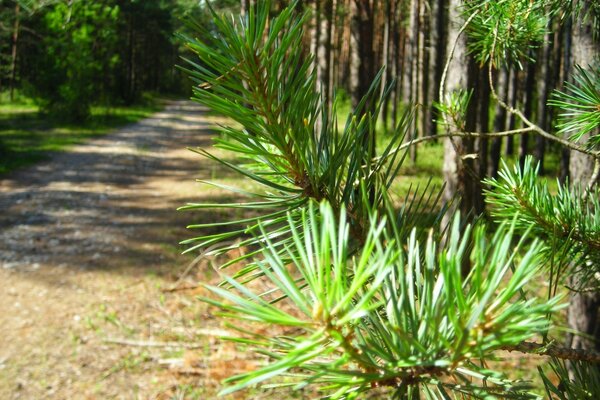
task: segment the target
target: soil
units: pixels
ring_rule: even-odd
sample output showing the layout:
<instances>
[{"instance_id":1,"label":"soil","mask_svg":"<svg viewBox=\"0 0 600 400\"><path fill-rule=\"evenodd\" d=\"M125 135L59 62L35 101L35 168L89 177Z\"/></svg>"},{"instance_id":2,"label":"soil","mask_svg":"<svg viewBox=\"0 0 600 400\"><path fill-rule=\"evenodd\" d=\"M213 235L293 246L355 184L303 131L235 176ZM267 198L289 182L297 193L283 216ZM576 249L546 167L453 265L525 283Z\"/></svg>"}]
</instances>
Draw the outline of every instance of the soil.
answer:
<instances>
[{"instance_id":1,"label":"soil","mask_svg":"<svg viewBox=\"0 0 600 400\"><path fill-rule=\"evenodd\" d=\"M194 179L218 176L217 167L185 147L208 147L211 142L211 120L200 106L184 101L173 101L152 117L54 156L48 161L3 177L0 181L0 278L3 284L0 299L0 399L212 398L219 380L248 364L216 337L224 331L208 309L192 297L202 290L170 290L176 282L179 288L194 285L199 275L210 278L210 268L203 264L178 280L194 256L182 256L178 242L193 235L184 227L192 222L211 220L215 215L176 212L175 208L189 201L211 201L222 194L197 184Z\"/></svg>"}]
</instances>

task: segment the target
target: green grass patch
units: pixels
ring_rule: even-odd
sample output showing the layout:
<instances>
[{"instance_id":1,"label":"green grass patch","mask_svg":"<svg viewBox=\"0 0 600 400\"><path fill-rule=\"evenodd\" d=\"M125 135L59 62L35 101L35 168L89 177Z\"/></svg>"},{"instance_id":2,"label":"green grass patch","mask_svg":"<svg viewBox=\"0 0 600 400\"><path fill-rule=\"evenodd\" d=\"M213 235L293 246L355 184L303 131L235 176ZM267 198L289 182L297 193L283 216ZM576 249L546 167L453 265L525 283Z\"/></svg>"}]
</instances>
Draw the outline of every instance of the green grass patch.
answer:
<instances>
[{"instance_id":1,"label":"green grass patch","mask_svg":"<svg viewBox=\"0 0 600 400\"><path fill-rule=\"evenodd\" d=\"M0 104L0 175L14 170L46 159L54 152L65 151L71 146L83 142L88 139L105 134L116 128L135 122L147 117L159 109L159 105L124 107L94 107L90 117L85 123L77 124L62 122L47 115L41 114L36 106L27 102L21 102L10 104Z\"/></svg>"}]
</instances>

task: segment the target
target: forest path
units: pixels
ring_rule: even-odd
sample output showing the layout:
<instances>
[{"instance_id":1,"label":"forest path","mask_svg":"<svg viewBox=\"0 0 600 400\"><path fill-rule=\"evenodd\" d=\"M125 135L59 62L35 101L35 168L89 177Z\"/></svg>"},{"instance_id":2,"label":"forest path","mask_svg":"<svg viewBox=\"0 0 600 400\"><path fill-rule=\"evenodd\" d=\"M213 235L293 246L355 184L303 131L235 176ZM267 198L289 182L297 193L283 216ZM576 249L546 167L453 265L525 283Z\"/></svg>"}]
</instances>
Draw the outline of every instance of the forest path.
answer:
<instances>
[{"instance_id":1,"label":"forest path","mask_svg":"<svg viewBox=\"0 0 600 400\"><path fill-rule=\"evenodd\" d=\"M215 167L185 147L210 145L210 123L201 107L186 101L170 101L163 110L146 119L52 157L50 161L19 171L0 180L0 300L0 399L165 398L175 395L188 397L180 376L157 367L164 359L182 359L182 350L178 348L159 349L116 345L106 342L110 338L161 340L197 340L194 328L210 326L211 315L201 315L194 300L177 292L163 292L185 268L191 258L182 256L178 241L191 235L184 229L194 216L174 211L178 205L216 194L200 190L194 179L216 173ZM195 318L193 329L188 318Z\"/></svg>"}]
</instances>

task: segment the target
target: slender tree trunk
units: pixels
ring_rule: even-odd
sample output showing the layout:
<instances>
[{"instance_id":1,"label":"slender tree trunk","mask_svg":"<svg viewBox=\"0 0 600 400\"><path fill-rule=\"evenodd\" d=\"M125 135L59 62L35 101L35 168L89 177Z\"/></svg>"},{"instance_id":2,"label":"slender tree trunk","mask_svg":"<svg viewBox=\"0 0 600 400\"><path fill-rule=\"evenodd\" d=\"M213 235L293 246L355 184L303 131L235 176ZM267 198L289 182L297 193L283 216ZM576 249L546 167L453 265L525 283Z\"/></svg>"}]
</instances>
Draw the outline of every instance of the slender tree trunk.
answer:
<instances>
[{"instance_id":1,"label":"slender tree trunk","mask_svg":"<svg viewBox=\"0 0 600 400\"><path fill-rule=\"evenodd\" d=\"M528 63L525 90L524 113L527 118L531 120L532 118L535 90L534 91L535 86L536 68L535 64L531 61ZM521 142L520 141L519 163L522 169L524 165L526 157L529 153L528 148L530 134L525 133L520 136Z\"/></svg>"},{"instance_id":2,"label":"slender tree trunk","mask_svg":"<svg viewBox=\"0 0 600 400\"><path fill-rule=\"evenodd\" d=\"M567 345L573 348L600 350L600 321L598 317L600 305L600 293L596 291L579 293L571 293L568 311L569 328L589 336L582 336L569 333L567 337ZM594 41L592 23L582 18L592 5L592 1L580 0L574 2L582 4L582 12L574 22L573 26L572 59L573 64L586 67L596 61L600 53L599 44ZM585 186L590 179L593 168L593 161L589 156L573 151L570 158L571 185ZM575 275L572 279L572 285L578 286L579 278Z\"/></svg>"},{"instance_id":3,"label":"slender tree trunk","mask_svg":"<svg viewBox=\"0 0 600 400\"><path fill-rule=\"evenodd\" d=\"M393 17L392 29L393 37L392 41L393 51L392 59L393 67L393 75L396 79L392 103L392 126L396 128L398 121L398 106L401 101L402 85L401 60L403 56L402 49L402 44L400 30L400 20L402 3L393 0L394 7L392 19Z\"/></svg>"},{"instance_id":4,"label":"slender tree trunk","mask_svg":"<svg viewBox=\"0 0 600 400\"><path fill-rule=\"evenodd\" d=\"M419 104L421 96L421 89L422 61L420 49L420 41L421 37L420 28L420 6L421 0L412 0L410 4L410 24L408 29L410 37L410 46L409 57L411 65L410 69L411 73L409 78L410 80L410 106L416 106L413 120L411 122L411 126L409 130L409 140L414 140L421 134L423 129L422 124L422 109ZM416 163L417 155L417 146L411 146L409 150L411 162Z\"/></svg>"},{"instance_id":5,"label":"slender tree trunk","mask_svg":"<svg viewBox=\"0 0 600 400\"><path fill-rule=\"evenodd\" d=\"M361 99L367 94L375 76L375 68L376 56L373 44L374 23L373 0L354 0L354 10L352 23L353 51L353 55L352 59L354 80L353 85L352 101L354 106L358 105Z\"/></svg>"},{"instance_id":6,"label":"slender tree trunk","mask_svg":"<svg viewBox=\"0 0 600 400\"><path fill-rule=\"evenodd\" d=\"M431 80L430 67L430 52L431 44L429 41L429 36L431 17L431 10L427 0L419 0L419 68L420 72L419 99L419 104L421 108L421 128L419 132L421 136L429 135L431 131L430 104L429 88Z\"/></svg>"},{"instance_id":7,"label":"slender tree trunk","mask_svg":"<svg viewBox=\"0 0 600 400\"><path fill-rule=\"evenodd\" d=\"M489 132L489 121L490 117L489 113L490 101L490 87L488 81L488 68L485 66L479 70L479 81L478 90L479 94L477 103L478 109L477 131L482 132ZM478 178L476 181L476 190L478 194L483 192L482 180L487 176L488 162L488 148L489 142L487 138L480 138L477 140L478 168ZM483 195L478 195L474 197L476 198L475 209L482 213L485 207Z\"/></svg>"},{"instance_id":8,"label":"slender tree trunk","mask_svg":"<svg viewBox=\"0 0 600 400\"><path fill-rule=\"evenodd\" d=\"M571 69L571 56L573 21L571 16L569 16L565 24L564 29L563 54L562 58L563 62L561 70L561 77L560 81L563 82L567 80ZM570 150L564 147L561 150L560 174L559 178L561 183L566 183L569 178L570 180L570 160L571 154Z\"/></svg>"},{"instance_id":9,"label":"slender tree trunk","mask_svg":"<svg viewBox=\"0 0 600 400\"><path fill-rule=\"evenodd\" d=\"M429 40L428 46L429 48L429 64L428 89L428 95L429 103L440 101L439 96L439 85L443 70L443 65L445 57L445 40L445 32L444 28L445 24L444 12L445 8L442 0L430 0L430 7ZM426 134L431 135L437 134L437 124L435 123L436 115L434 107L429 107L427 115L427 119Z\"/></svg>"},{"instance_id":10,"label":"slender tree trunk","mask_svg":"<svg viewBox=\"0 0 600 400\"><path fill-rule=\"evenodd\" d=\"M392 4L393 0L385 0L383 10L384 14L383 18L384 22L383 45L382 50L382 61L385 67L385 71L382 86L382 92L386 89L389 81L391 80L393 67L391 62L391 52L390 37L392 21ZM382 107L382 112L381 117L384 128L387 132L389 119L389 107L391 96L384 99L384 103Z\"/></svg>"},{"instance_id":11,"label":"slender tree trunk","mask_svg":"<svg viewBox=\"0 0 600 400\"><path fill-rule=\"evenodd\" d=\"M354 44L353 41L351 25L350 21L353 10L353 0L340 0L341 5L338 11L340 15L338 26L339 26L341 30L338 34L338 46L339 52L338 65L339 77L338 84L346 89L348 94L351 96L353 84L353 65L352 61Z\"/></svg>"},{"instance_id":12,"label":"slender tree trunk","mask_svg":"<svg viewBox=\"0 0 600 400\"><path fill-rule=\"evenodd\" d=\"M508 93L507 104L515 108L517 98L518 88L518 72L514 68L510 68L508 78L509 82L508 87ZM514 136L507 136L506 147L506 155L510 156L514 154ZM516 122L514 114L510 113L507 113L507 120L505 125L505 129L510 130L514 129Z\"/></svg>"},{"instance_id":13,"label":"slender tree trunk","mask_svg":"<svg viewBox=\"0 0 600 400\"><path fill-rule=\"evenodd\" d=\"M327 55L327 110L331 112L335 85L336 86L335 68L334 68L336 61L336 50L335 46L336 40L336 18L337 0L326 0L327 7L326 10L328 21L328 29L327 36L328 34Z\"/></svg>"},{"instance_id":14,"label":"slender tree trunk","mask_svg":"<svg viewBox=\"0 0 600 400\"><path fill-rule=\"evenodd\" d=\"M15 16L14 27L12 37L11 65L10 78L9 84L10 90L10 101L12 102L14 99L14 92L16 76L17 55L19 34L20 26L20 4L16 1L15 8Z\"/></svg>"},{"instance_id":15,"label":"slender tree trunk","mask_svg":"<svg viewBox=\"0 0 600 400\"><path fill-rule=\"evenodd\" d=\"M550 32L552 27L552 21L548 22L548 31L545 36L546 45L542 46L540 58L536 64L539 66L539 79L537 79L537 118L537 125L548 131L548 115L546 103L547 104L549 87L551 87L553 82L550 68L551 62L550 56L553 36ZM545 139L540 135L536 135L535 142L534 157L539 164L540 174L544 174Z\"/></svg>"},{"instance_id":16,"label":"slender tree trunk","mask_svg":"<svg viewBox=\"0 0 600 400\"><path fill-rule=\"evenodd\" d=\"M473 174L472 163L461 156L473 153L474 144L472 139L446 138L444 142L444 155L443 174L446 184L444 192L444 200L448 202L453 200L456 195L460 196L459 210L463 216L469 215L474 206L474 179L469 173ZM460 9L462 2L458 0L451 0L449 4L448 54L456 42L453 58L449 66L446 84L446 92L450 93L454 91L467 88L469 84L468 76L471 69L466 46L466 39L464 35L458 36L462 19Z\"/></svg>"},{"instance_id":17,"label":"slender tree trunk","mask_svg":"<svg viewBox=\"0 0 600 400\"><path fill-rule=\"evenodd\" d=\"M490 159L488 175L495 178L498 174L501 153L502 139L500 136L492 139L490 150ZM508 90L508 78L509 73L507 68L501 68L497 73L497 95L505 102ZM494 127L494 131L499 132L505 130L506 124L506 109L498 104L495 107L495 113L493 125Z\"/></svg>"}]
</instances>

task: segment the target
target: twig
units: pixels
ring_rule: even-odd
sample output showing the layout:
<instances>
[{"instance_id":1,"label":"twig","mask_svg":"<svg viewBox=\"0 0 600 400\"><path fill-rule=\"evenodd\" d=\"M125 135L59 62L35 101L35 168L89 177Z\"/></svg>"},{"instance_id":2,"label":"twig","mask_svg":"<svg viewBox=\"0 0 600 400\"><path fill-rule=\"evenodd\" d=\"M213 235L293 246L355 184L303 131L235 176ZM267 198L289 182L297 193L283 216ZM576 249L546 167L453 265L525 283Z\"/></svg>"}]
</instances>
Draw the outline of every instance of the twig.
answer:
<instances>
[{"instance_id":1,"label":"twig","mask_svg":"<svg viewBox=\"0 0 600 400\"><path fill-rule=\"evenodd\" d=\"M192 284L194 285L180 286L175 285L169 288L162 289L161 291L164 293L168 293L180 291L191 290L201 287L203 285L197 284Z\"/></svg>"},{"instance_id":2,"label":"twig","mask_svg":"<svg viewBox=\"0 0 600 400\"><path fill-rule=\"evenodd\" d=\"M215 244L204 249L202 251L194 260L190 262L186 268L180 275L175 283L171 287L161 290L164 292L171 292L179 290L185 290L189 288L187 287L180 289L179 286L192 269L206 256L213 250L221 246L223 246L227 243L221 243ZM198 285L194 286L198 288Z\"/></svg>"},{"instance_id":3,"label":"twig","mask_svg":"<svg viewBox=\"0 0 600 400\"><path fill-rule=\"evenodd\" d=\"M490 63L488 70L488 81L490 88L490 92L492 96L498 103L502 107L508 112L517 116L518 116L525 125L539 135L547 139L558 143L568 148L590 156L597 160L600 159L600 152L590 150L584 147L572 142L551 134L532 122L519 110L509 105L499 98L494 88L492 74L492 64Z\"/></svg>"},{"instance_id":4,"label":"twig","mask_svg":"<svg viewBox=\"0 0 600 400\"><path fill-rule=\"evenodd\" d=\"M173 372L180 375L197 376L203 376L207 375L207 371L206 369L194 368L188 368L184 369L175 369Z\"/></svg>"},{"instance_id":5,"label":"twig","mask_svg":"<svg viewBox=\"0 0 600 400\"><path fill-rule=\"evenodd\" d=\"M523 342L515 346L504 346L502 349L510 352L515 351L530 354L544 355L566 360L579 361L584 361L594 363L600 363L600 352L587 349L576 349L560 347L552 344L544 344L532 342Z\"/></svg>"},{"instance_id":6,"label":"twig","mask_svg":"<svg viewBox=\"0 0 600 400\"><path fill-rule=\"evenodd\" d=\"M199 343L172 342L142 341L123 339L110 338L108 339L104 339L103 342L112 344L116 344L120 345L138 347L158 347L177 348L196 349L205 347L205 344Z\"/></svg>"},{"instance_id":7,"label":"twig","mask_svg":"<svg viewBox=\"0 0 600 400\"><path fill-rule=\"evenodd\" d=\"M591 176L589 180L585 191L582 197L583 201L586 201L588 197L591 190L596 183L600 174L600 159L596 158L594 160L594 168Z\"/></svg>"},{"instance_id":8,"label":"twig","mask_svg":"<svg viewBox=\"0 0 600 400\"><path fill-rule=\"evenodd\" d=\"M442 75L440 81L440 86L438 96L439 94L439 101L442 102L444 98L445 87L445 83L450 64L454 56L455 51L458 43L458 39L467 27L472 20L478 15L479 11L480 10L476 10L465 22L461 27L457 34L457 35L450 53L446 61Z\"/></svg>"},{"instance_id":9,"label":"twig","mask_svg":"<svg viewBox=\"0 0 600 400\"><path fill-rule=\"evenodd\" d=\"M402 144L397 148L389 152L386 157L387 158L396 153L410 146L424 142L446 137L450 138L457 137L482 138L493 138L509 136L534 131L534 129L530 127L522 128L498 132L480 133L482 132L460 132L460 131L421 137ZM377 157L372 161L378 161L383 157Z\"/></svg>"}]
</instances>

